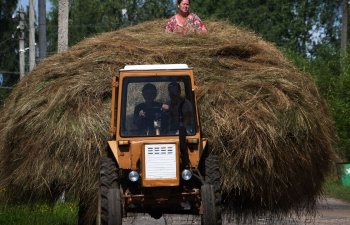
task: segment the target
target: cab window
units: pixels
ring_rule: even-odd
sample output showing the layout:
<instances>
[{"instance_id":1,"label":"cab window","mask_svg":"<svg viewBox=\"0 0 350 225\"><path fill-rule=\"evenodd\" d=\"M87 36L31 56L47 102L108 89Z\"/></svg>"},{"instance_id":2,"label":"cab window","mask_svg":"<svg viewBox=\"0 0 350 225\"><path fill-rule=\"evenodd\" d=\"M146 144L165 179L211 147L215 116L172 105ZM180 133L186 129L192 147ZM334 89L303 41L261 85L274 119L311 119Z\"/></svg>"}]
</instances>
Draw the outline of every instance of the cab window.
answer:
<instances>
[{"instance_id":1,"label":"cab window","mask_svg":"<svg viewBox=\"0 0 350 225\"><path fill-rule=\"evenodd\" d=\"M122 92L122 99L120 125L120 135L123 137L161 136L173 136L179 134L179 128L182 124L186 129L187 135L194 135L196 132L196 117L194 101L194 97L189 76L165 76L143 77L136 77L125 77L123 81Z\"/></svg>"}]
</instances>

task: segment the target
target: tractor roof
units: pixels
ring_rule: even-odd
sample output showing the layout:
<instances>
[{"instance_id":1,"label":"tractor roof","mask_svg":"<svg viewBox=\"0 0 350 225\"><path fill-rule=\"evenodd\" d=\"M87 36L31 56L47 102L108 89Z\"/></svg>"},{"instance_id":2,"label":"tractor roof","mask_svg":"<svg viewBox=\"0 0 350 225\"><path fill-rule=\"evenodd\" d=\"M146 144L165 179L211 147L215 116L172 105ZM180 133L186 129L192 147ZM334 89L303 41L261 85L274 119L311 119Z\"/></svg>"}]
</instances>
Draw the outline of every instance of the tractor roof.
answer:
<instances>
[{"instance_id":1,"label":"tractor roof","mask_svg":"<svg viewBox=\"0 0 350 225\"><path fill-rule=\"evenodd\" d=\"M172 70L185 69L189 69L188 65L186 64L151 64L147 65L127 65L120 71L127 71L144 70Z\"/></svg>"}]
</instances>

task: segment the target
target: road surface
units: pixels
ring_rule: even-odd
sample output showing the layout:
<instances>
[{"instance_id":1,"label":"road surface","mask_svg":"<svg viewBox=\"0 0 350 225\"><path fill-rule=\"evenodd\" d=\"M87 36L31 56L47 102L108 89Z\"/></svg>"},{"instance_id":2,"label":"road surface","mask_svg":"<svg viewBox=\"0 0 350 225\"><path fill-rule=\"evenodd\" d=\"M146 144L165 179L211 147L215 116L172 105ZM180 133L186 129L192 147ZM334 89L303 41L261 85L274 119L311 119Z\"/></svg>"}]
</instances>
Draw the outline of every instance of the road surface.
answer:
<instances>
[{"instance_id":1,"label":"road surface","mask_svg":"<svg viewBox=\"0 0 350 225\"><path fill-rule=\"evenodd\" d=\"M261 225L274 224L278 225L289 224L287 225L294 224L299 225L304 224L313 225L311 224L320 225L350 225L350 203L346 203L342 201L330 198L326 198L328 199L322 200L318 204L316 217L311 219L305 217L297 218L299 217L287 218L282 220L276 221L271 222L264 219L260 219L253 223L244 223L244 225ZM199 216L183 215L166 215L157 220L152 218L147 214L133 214L126 218L123 222L127 225L200 225L200 220ZM236 223L225 220L223 225L232 225L236 224Z\"/></svg>"}]
</instances>

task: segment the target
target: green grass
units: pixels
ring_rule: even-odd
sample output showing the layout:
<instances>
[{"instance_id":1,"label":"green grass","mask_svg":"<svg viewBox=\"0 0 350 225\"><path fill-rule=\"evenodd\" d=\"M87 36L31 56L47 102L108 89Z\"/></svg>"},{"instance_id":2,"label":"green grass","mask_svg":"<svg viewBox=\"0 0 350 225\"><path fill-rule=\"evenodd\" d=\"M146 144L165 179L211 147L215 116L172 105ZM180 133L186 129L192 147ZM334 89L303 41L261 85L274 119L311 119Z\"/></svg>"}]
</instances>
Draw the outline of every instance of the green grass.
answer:
<instances>
[{"instance_id":1,"label":"green grass","mask_svg":"<svg viewBox=\"0 0 350 225\"><path fill-rule=\"evenodd\" d=\"M336 179L328 178L325 183L323 188L325 195L331 197L350 202L350 186L344 186L339 183Z\"/></svg>"},{"instance_id":2,"label":"green grass","mask_svg":"<svg viewBox=\"0 0 350 225\"><path fill-rule=\"evenodd\" d=\"M47 204L36 204L31 206L27 205L10 205L0 204L0 224L3 225L73 225L77 224L77 207L75 203L59 203L52 207Z\"/></svg>"}]
</instances>

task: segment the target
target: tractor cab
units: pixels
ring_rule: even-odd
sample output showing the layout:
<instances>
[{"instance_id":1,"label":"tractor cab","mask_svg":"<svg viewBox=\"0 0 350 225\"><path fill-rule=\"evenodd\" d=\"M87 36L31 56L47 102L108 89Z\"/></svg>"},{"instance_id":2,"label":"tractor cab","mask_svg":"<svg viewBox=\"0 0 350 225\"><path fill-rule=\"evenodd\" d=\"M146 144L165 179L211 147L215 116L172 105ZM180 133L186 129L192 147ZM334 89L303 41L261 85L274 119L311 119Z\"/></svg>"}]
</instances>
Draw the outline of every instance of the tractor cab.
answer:
<instances>
[{"instance_id":1,"label":"tractor cab","mask_svg":"<svg viewBox=\"0 0 350 225\"><path fill-rule=\"evenodd\" d=\"M154 76L128 76L123 78L123 84L121 92L120 123L119 132L120 138L142 137L178 136L180 125L184 126L186 131L186 135L192 136L196 134L199 125L196 119L196 107L194 99L195 94L192 88L191 77L185 73L181 76L170 76L165 73Z\"/></svg>"}]
</instances>

